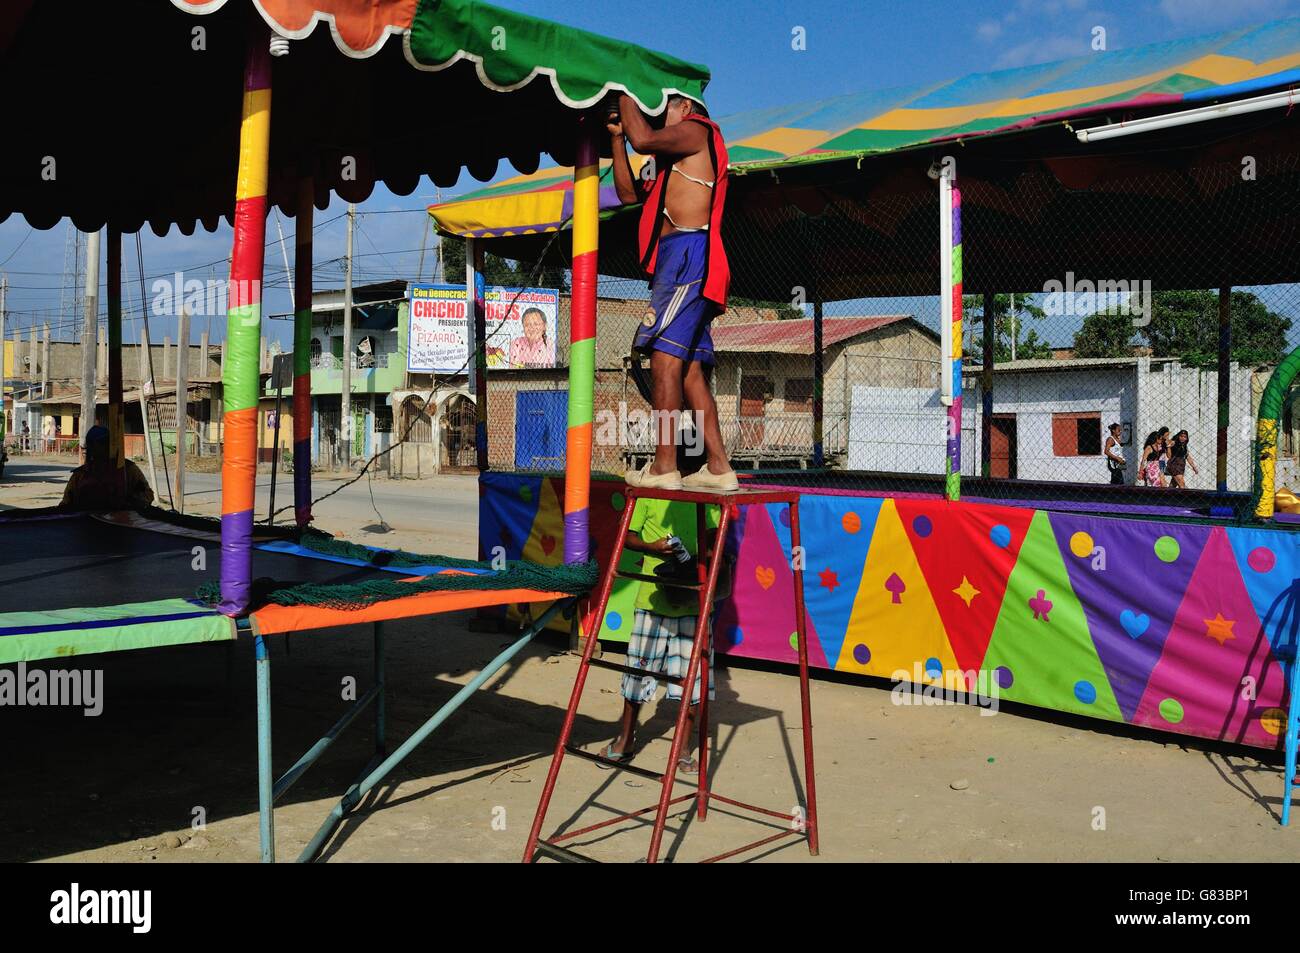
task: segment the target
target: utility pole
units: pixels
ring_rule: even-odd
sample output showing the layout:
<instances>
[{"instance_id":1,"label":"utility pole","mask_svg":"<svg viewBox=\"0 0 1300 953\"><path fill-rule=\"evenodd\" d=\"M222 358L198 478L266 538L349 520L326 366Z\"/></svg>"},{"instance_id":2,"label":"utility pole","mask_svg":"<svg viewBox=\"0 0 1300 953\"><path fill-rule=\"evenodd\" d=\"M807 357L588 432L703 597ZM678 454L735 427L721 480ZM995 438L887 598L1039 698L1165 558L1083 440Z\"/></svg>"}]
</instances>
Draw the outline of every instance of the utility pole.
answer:
<instances>
[{"instance_id":1,"label":"utility pole","mask_svg":"<svg viewBox=\"0 0 1300 953\"><path fill-rule=\"evenodd\" d=\"M185 513L184 489L187 426L189 335L189 312L187 306L182 305L178 321L178 350L175 405L176 409L176 454L175 497L177 512Z\"/></svg>"},{"instance_id":2,"label":"utility pole","mask_svg":"<svg viewBox=\"0 0 1300 953\"><path fill-rule=\"evenodd\" d=\"M341 425L343 449L342 457L345 469L351 468L354 424L352 419L351 396L352 324L352 302L353 298L352 279L353 239L355 219L355 204L349 203L347 217L344 301L344 313L341 398Z\"/></svg>"},{"instance_id":3,"label":"utility pole","mask_svg":"<svg viewBox=\"0 0 1300 953\"><path fill-rule=\"evenodd\" d=\"M83 460L85 451L85 436L95 424L96 402L96 380L98 289L100 245L100 233L98 230L87 235L87 248L84 321L81 341L82 355L82 379L80 435Z\"/></svg>"},{"instance_id":4,"label":"utility pole","mask_svg":"<svg viewBox=\"0 0 1300 953\"><path fill-rule=\"evenodd\" d=\"M144 434L144 439L150 471L150 481L159 505L161 505L160 487L157 480L156 467L150 427L149 401L153 394L153 383L150 354L147 313L142 315L139 339L139 374L140 382L138 391Z\"/></svg>"}]
</instances>

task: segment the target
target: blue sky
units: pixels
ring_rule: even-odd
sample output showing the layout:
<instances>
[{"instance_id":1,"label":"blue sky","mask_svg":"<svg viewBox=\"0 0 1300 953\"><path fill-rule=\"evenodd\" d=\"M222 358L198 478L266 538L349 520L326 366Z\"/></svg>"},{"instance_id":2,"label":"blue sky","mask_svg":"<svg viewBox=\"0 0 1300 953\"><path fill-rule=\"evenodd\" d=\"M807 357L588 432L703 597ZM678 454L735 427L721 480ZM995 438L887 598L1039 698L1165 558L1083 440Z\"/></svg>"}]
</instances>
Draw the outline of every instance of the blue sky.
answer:
<instances>
[{"instance_id":1,"label":"blue sky","mask_svg":"<svg viewBox=\"0 0 1300 953\"><path fill-rule=\"evenodd\" d=\"M862 90L937 81L983 70L1020 66L1087 53L1094 26L1105 27L1108 48L1117 49L1233 28L1300 13L1300 0L951 0L942 4L917 0L657 0L653 3L612 3L607 0L498 0L503 6L634 42L708 65L714 77L706 96L714 116ZM65 240L64 224L46 232L32 231L19 215L0 223L0 271L9 274L9 329L45 322L69 332L79 319L59 316ZM398 198L380 189L361 207L355 280L414 279L423 239L424 217L419 209L439 196L426 178L412 195ZM146 277L185 271L187 279L225 278L231 231L224 226L215 233L142 237ZM336 286L342 283L343 204L336 201L328 211L316 213L316 285ZM267 253L266 314L290 311L281 252L276 246ZM139 291L133 239L126 237L127 311L138 309ZM196 318L194 335L209 325L214 341L223 337L223 318ZM174 319L150 318L154 340L176 332ZM268 335L287 342L288 322L269 324ZM791 49L792 29L805 28L806 50ZM459 183L442 198L480 184L464 173ZM134 341L137 322L129 321L124 334ZM268 222L268 238L276 237L275 217ZM434 253L429 249L424 274L428 278ZM293 220L282 221L286 236L293 234ZM513 173L503 162L500 176Z\"/></svg>"}]
</instances>

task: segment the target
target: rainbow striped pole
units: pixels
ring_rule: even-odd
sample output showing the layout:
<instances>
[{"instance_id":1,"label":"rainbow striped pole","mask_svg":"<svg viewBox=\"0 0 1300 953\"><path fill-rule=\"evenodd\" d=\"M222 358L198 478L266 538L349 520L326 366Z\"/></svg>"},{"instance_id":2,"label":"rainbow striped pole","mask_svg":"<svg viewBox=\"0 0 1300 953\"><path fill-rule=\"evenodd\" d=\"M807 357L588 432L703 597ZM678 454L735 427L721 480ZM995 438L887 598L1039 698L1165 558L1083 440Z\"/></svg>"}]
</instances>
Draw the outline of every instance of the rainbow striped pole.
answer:
<instances>
[{"instance_id":1,"label":"rainbow striped pole","mask_svg":"<svg viewBox=\"0 0 1300 953\"><path fill-rule=\"evenodd\" d=\"M591 121L584 116L580 124L575 173L572 239L572 285L564 512L564 559L567 564L586 562L589 558L589 505L593 430L599 198L598 155Z\"/></svg>"},{"instance_id":2,"label":"rainbow striped pole","mask_svg":"<svg viewBox=\"0 0 1300 953\"><path fill-rule=\"evenodd\" d=\"M271 98L270 59L266 29L251 30L246 62L235 209L223 378L224 399L221 531L221 597L218 607L225 615L241 615L249 606L252 569L251 541L256 471L256 427L260 380L261 283L263 276Z\"/></svg>"},{"instance_id":3,"label":"rainbow striped pole","mask_svg":"<svg viewBox=\"0 0 1300 953\"><path fill-rule=\"evenodd\" d=\"M107 273L106 280L108 336L108 419L110 459L114 468L114 487L119 494L125 491L125 468L123 384L121 318L121 270L122 231L110 224L107 228Z\"/></svg>"},{"instance_id":4,"label":"rainbow striped pole","mask_svg":"<svg viewBox=\"0 0 1300 953\"><path fill-rule=\"evenodd\" d=\"M299 182L295 220L295 259L294 263L295 305L294 318L293 442L295 521L300 529L311 523L311 446L312 422L310 345L312 337L312 232L314 208L314 182L310 176L303 176Z\"/></svg>"},{"instance_id":5,"label":"rainbow striped pole","mask_svg":"<svg viewBox=\"0 0 1300 953\"><path fill-rule=\"evenodd\" d=\"M941 402L947 406L947 428L945 474L945 497L953 502L960 498L962 396L962 284L961 207L960 191L954 185L954 172L946 163L939 177L940 193L940 211L941 343L943 358L941 369Z\"/></svg>"}]
</instances>

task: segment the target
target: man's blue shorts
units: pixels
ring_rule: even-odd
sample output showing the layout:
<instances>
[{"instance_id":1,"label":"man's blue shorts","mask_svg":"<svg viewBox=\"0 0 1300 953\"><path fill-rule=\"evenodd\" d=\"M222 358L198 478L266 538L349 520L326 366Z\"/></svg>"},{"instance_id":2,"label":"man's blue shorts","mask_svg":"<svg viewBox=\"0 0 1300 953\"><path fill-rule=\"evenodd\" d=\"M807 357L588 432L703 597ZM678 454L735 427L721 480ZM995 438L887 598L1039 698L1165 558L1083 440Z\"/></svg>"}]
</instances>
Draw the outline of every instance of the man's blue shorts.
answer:
<instances>
[{"instance_id":1,"label":"man's blue shorts","mask_svg":"<svg viewBox=\"0 0 1300 953\"><path fill-rule=\"evenodd\" d=\"M658 350L690 362L714 363L713 343L709 326L718 313L718 306L702 296L709 237L708 232L673 232L660 239L654 274L651 281L651 297L647 311L635 339L634 348L643 351Z\"/></svg>"}]
</instances>

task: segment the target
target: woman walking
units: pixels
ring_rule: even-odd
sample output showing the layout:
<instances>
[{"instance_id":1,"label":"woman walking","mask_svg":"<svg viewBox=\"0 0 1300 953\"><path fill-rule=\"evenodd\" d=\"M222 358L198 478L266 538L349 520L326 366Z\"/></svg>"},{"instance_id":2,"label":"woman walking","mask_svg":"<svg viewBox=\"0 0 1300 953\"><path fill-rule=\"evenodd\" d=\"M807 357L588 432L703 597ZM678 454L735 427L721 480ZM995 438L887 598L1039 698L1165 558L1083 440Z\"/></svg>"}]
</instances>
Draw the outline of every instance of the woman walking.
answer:
<instances>
[{"instance_id":1,"label":"woman walking","mask_svg":"<svg viewBox=\"0 0 1300 953\"><path fill-rule=\"evenodd\" d=\"M1186 467L1190 465L1195 475L1200 473L1188 451L1189 439L1188 431L1182 429L1174 438L1169 448L1168 461L1165 472L1170 479L1172 487L1186 489L1185 474Z\"/></svg>"},{"instance_id":2,"label":"woman walking","mask_svg":"<svg viewBox=\"0 0 1300 953\"><path fill-rule=\"evenodd\" d=\"M1150 486L1165 486L1161 465L1161 461L1165 454L1165 438L1159 430L1151 433L1145 441L1138 465L1141 483Z\"/></svg>"}]
</instances>

